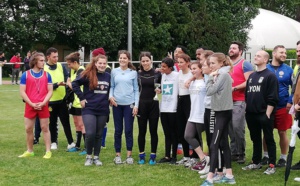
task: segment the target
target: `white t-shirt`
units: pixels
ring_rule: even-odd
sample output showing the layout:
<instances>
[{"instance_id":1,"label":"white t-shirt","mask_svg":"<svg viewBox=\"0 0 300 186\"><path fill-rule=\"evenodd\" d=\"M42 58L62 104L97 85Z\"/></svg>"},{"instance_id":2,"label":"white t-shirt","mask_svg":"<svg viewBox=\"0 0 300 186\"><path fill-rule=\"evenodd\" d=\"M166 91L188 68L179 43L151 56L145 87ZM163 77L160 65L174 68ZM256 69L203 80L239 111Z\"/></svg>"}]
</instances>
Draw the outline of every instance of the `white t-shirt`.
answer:
<instances>
[{"instance_id":1,"label":"white t-shirt","mask_svg":"<svg viewBox=\"0 0 300 186\"><path fill-rule=\"evenodd\" d=\"M179 80L179 94L180 96L189 95L189 89L185 87L185 82L193 77L193 76L190 70L189 71L188 73L184 74L183 73L181 69L179 72L178 78Z\"/></svg>"},{"instance_id":2,"label":"white t-shirt","mask_svg":"<svg viewBox=\"0 0 300 186\"><path fill-rule=\"evenodd\" d=\"M178 93L178 72L172 71L170 74L166 75L167 74L162 74L161 85L162 94L161 99L162 97L160 104L160 112L162 112L173 113L177 111Z\"/></svg>"},{"instance_id":3,"label":"white t-shirt","mask_svg":"<svg viewBox=\"0 0 300 186\"><path fill-rule=\"evenodd\" d=\"M206 85L203 78L200 80L196 80L192 82L191 83L189 88L191 103L191 107L190 116L188 120L188 121L192 122L204 124L204 115L205 109L204 104L204 100L206 93Z\"/></svg>"}]
</instances>

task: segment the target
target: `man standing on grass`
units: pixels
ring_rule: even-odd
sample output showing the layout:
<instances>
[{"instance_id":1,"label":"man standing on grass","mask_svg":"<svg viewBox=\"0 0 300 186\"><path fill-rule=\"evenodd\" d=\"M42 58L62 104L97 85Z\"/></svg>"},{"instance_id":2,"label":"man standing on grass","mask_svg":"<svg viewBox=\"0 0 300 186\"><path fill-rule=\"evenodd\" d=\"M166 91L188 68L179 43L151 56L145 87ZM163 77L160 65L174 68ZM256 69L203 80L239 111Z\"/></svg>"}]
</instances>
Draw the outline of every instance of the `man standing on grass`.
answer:
<instances>
[{"instance_id":1,"label":"man standing on grass","mask_svg":"<svg viewBox=\"0 0 300 186\"><path fill-rule=\"evenodd\" d=\"M267 68L275 74L278 80L279 86L279 102L276 108L275 114L274 127L278 129L279 139L279 144L281 151L280 159L279 159L275 167L285 167L286 165L287 156L289 144L289 142L286 131L291 128L292 124L292 116L288 113L292 105L292 97L294 96L289 94L289 88L292 87L293 82L292 81L293 73L293 69L283 62L286 60L286 48L282 45L278 45L274 47L272 54L273 56L271 63L267 64ZM262 165L268 164L268 155L267 148L265 142L263 144L264 152L264 156L262 160Z\"/></svg>"},{"instance_id":2,"label":"man standing on grass","mask_svg":"<svg viewBox=\"0 0 300 186\"><path fill-rule=\"evenodd\" d=\"M20 53L17 52L10 60L11 63L15 63L12 66L12 85L14 85L14 80L15 82L15 84L18 85L18 79L20 71L21 61Z\"/></svg>"},{"instance_id":3,"label":"man standing on grass","mask_svg":"<svg viewBox=\"0 0 300 186\"><path fill-rule=\"evenodd\" d=\"M231 76L233 80L232 87L233 107L232 116L232 120L229 126L230 145L232 158L232 161L236 161L237 163L241 164L245 163L245 148L246 144L245 135L245 110L246 106L245 101L245 92L246 82L250 74L253 73L253 68L250 62L245 61L245 60L242 56L244 50L244 46L241 42L233 41L230 46L228 53L233 65L233 71L231 72Z\"/></svg>"},{"instance_id":4,"label":"man standing on grass","mask_svg":"<svg viewBox=\"0 0 300 186\"><path fill-rule=\"evenodd\" d=\"M43 158L47 159L51 158L52 154L50 150L50 133L48 125L50 113L49 115L48 103L52 94L53 90L52 85L52 80L50 74L44 71L45 56L41 53L35 53L31 58L29 64L31 69L24 72L22 75L20 83L20 92L21 96L25 102L25 112L24 116L25 124L26 135L27 149L22 155L17 156L21 158L34 156L33 147L33 129L37 116L40 120L40 123L44 138L46 149L46 153Z\"/></svg>"},{"instance_id":5,"label":"man standing on grass","mask_svg":"<svg viewBox=\"0 0 300 186\"><path fill-rule=\"evenodd\" d=\"M44 68L44 70L48 72L51 76L53 81L53 94L50 100L49 104L50 118L50 122L49 126L51 134L51 149L54 150L58 149L57 142L58 135L57 130L57 118L59 117L64 129L65 135L67 139L68 143L67 150L71 149L75 146L72 135L71 130L68 108L66 102L64 98L66 94L66 83L68 76L68 72L62 64L58 62L58 50L52 47L46 51L47 62Z\"/></svg>"},{"instance_id":6,"label":"man standing on grass","mask_svg":"<svg viewBox=\"0 0 300 186\"><path fill-rule=\"evenodd\" d=\"M261 169L262 165L260 164L262 156L262 142L261 131L263 131L268 150L269 158L269 166L264 173L269 175L275 173L276 151L276 146L273 133L273 129L275 110L277 104L279 100L278 93L278 81L274 73L267 69L266 65L270 55L266 52L261 50L257 52L255 56L254 63L257 67L257 71L251 74L250 75L247 81L245 98L246 102L246 119L249 131L250 131L250 137L253 143L253 148L252 163L241 169L246 170L250 170Z\"/></svg>"}]
</instances>

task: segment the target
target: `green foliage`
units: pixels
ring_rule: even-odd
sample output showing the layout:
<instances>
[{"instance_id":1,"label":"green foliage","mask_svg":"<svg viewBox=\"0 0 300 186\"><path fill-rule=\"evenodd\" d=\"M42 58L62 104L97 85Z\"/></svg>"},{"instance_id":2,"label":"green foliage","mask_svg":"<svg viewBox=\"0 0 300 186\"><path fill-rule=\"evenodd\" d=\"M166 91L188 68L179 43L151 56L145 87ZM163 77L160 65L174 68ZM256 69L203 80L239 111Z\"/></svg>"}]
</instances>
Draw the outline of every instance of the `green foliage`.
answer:
<instances>
[{"instance_id":1,"label":"green foliage","mask_svg":"<svg viewBox=\"0 0 300 186\"><path fill-rule=\"evenodd\" d=\"M280 14L284 15L293 19L295 19L300 22L300 1L298 0L261 0L260 3L261 8L276 12Z\"/></svg>"},{"instance_id":2,"label":"green foliage","mask_svg":"<svg viewBox=\"0 0 300 186\"><path fill-rule=\"evenodd\" d=\"M100 0L69 0L65 1L55 0L24 0L18 1L4 0L0 2L0 14L1 16L0 25L2 49L10 56L17 51L25 54L29 49L34 49L37 44L43 44L44 49L55 44L67 45L74 50L78 50L81 46L85 47L86 55L89 55L89 51L97 47L104 47L108 53L110 60L117 60L117 50L127 48L127 4L125 0L112 0L108 1ZM140 51L147 50L152 52L154 59L159 60L167 55L167 51L173 51L176 45L183 45L189 48L189 54L193 56L196 49L200 46L205 46L213 50L227 53L229 43L233 40L239 40L246 43L247 37L247 29L251 27L251 19L257 15L258 0L227 1L223 0L189 0L181 1L173 0L169 1L165 0L132 0L133 44L133 60L137 60Z\"/></svg>"}]
</instances>

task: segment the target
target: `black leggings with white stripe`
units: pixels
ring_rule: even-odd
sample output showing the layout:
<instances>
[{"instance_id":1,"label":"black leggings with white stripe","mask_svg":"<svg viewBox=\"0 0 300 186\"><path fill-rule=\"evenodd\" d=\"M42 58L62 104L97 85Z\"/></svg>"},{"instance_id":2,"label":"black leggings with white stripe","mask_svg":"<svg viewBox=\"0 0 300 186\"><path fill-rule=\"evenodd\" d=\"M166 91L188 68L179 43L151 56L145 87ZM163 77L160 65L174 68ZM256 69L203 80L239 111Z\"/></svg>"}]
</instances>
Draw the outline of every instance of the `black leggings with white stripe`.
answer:
<instances>
[{"instance_id":1,"label":"black leggings with white stripe","mask_svg":"<svg viewBox=\"0 0 300 186\"><path fill-rule=\"evenodd\" d=\"M223 151L224 161L224 166L227 168L231 168L231 153L228 141L228 130L229 122L231 121L232 117L232 110L227 110L225 111L215 111L215 122L214 133L213 133L210 145L210 168L209 172L213 172L214 173L216 168L218 167L218 161L219 151L217 150Z\"/></svg>"}]
</instances>

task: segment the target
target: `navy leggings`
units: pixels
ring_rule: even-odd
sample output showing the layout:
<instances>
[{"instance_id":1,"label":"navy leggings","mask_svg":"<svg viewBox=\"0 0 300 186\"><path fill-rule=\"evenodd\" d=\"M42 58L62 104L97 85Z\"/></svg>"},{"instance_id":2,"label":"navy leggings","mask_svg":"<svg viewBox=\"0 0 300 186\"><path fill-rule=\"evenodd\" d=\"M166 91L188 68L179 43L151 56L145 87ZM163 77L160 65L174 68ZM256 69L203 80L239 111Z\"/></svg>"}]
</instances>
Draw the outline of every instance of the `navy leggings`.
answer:
<instances>
[{"instance_id":1,"label":"navy leggings","mask_svg":"<svg viewBox=\"0 0 300 186\"><path fill-rule=\"evenodd\" d=\"M122 138L123 129L125 126L125 134L127 151L132 151L133 143L133 127L134 117L133 117L131 105L118 105L117 107L113 106L113 114L115 130L114 139L115 140L114 143L116 153L120 153L121 152Z\"/></svg>"}]
</instances>

